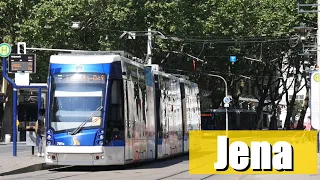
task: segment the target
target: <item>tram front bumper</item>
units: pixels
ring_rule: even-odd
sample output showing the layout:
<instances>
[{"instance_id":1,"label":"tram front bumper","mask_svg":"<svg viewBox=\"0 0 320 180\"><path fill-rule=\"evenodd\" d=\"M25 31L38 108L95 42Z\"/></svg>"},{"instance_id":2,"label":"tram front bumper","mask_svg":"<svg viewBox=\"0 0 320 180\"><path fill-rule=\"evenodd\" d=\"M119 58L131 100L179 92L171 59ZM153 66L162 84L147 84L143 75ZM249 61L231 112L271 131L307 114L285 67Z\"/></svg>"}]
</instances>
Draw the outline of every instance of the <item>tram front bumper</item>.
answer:
<instances>
[{"instance_id":1,"label":"tram front bumper","mask_svg":"<svg viewBox=\"0 0 320 180\"><path fill-rule=\"evenodd\" d=\"M101 165L105 164L105 154L104 147L100 146L47 146L46 148L46 152L45 161L47 165L80 165L84 166Z\"/></svg>"}]
</instances>

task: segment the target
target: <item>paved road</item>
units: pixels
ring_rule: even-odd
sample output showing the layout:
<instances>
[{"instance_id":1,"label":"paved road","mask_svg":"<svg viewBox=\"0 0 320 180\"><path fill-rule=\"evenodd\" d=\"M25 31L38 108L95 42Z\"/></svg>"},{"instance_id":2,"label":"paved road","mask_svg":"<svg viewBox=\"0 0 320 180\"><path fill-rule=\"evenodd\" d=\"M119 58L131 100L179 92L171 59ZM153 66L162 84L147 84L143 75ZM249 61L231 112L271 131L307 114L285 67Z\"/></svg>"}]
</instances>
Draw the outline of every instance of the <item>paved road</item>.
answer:
<instances>
[{"instance_id":1,"label":"paved road","mask_svg":"<svg viewBox=\"0 0 320 180\"><path fill-rule=\"evenodd\" d=\"M147 164L124 169L122 168L109 167L99 168L90 168L86 167L78 168L68 168L57 170L46 170L23 174L0 177L0 180L17 180L21 179L26 180L31 180L35 179L44 180L51 180L60 179L67 180L90 179L94 180L97 179L125 180L129 179L150 180L176 180L180 179L202 180L206 179L207 180L241 180L258 180L262 179L269 180L298 180L305 179L316 180L320 179L320 175L292 175L288 176L270 175L201 175L190 175L188 171L188 156L184 156L178 157L170 160Z\"/></svg>"}]
</instances>

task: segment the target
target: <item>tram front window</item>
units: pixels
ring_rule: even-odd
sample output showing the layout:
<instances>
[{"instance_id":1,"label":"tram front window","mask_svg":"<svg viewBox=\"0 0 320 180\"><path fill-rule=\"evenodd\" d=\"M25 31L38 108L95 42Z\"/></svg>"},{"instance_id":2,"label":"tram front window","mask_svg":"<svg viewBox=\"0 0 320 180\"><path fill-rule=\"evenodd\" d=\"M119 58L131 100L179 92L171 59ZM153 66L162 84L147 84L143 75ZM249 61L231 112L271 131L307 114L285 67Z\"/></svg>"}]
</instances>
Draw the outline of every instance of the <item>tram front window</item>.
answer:
<instances>
[{"instance_id":1,"label":"tram front window","mask_svg":"<svg viewBox=\"0 0 320 180\"><path fill-rule=\"evenodd\" d=\"M103 107L105 91L106 87L106 80L105 75L101 74L90 74L86 73L84 74L64 74L54 75L51 80L51 84L50 111L50 117L49 119L51 127L56 131L60 131L71 130L76 128L87 119L89 120L87 122L83 128L98 127L102 125L102 113L101 106Z\"/></svg>"}]
</instances>

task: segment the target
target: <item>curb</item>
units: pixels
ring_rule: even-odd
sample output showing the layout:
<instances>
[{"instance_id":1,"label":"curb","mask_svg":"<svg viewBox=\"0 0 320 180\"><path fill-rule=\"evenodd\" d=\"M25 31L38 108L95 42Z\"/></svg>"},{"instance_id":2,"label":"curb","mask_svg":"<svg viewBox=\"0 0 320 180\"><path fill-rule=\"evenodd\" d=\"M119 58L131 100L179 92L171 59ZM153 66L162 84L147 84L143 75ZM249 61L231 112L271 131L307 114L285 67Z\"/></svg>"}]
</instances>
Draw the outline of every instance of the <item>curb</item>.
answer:
<instances>
[{"instance_id":1,"label":"curb","mask_svg":"<svg viewBox=\"0 0 320 180\"><path fill-rule=\"evenodd\" d=\"M0 145L11 145L14 143L12 142L8 143L2 142L0 142ZM21 145L26 145L26 142L17 142L17 146L18 144Z\"/></svg>"},{"instance_id":2,"label":"curb","mask_svg":"<svg viewBox=\"0 0 320 180\"><path fill-rule=\"evenodd\" d=\"M50 166L46 165L46 163L40 163L36 164L25 167L2 173L0 173L0 176L4 176L18 174L32 172L42 170L49 169Z\"/></svg>"}]
</instances>

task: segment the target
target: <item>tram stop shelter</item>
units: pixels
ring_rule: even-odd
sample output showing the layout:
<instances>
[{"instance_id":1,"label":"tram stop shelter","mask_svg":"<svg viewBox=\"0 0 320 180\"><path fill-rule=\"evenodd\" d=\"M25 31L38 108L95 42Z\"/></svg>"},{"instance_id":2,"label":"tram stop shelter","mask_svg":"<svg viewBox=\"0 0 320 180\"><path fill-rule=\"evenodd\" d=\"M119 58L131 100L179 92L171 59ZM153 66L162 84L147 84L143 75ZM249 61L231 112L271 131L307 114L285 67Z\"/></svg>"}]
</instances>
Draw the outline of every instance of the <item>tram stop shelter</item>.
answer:
<instances>
[{"instance_id":1,"label":"tram stop shelter","mask_svg":"<svg viewBox=\"0 0 320 180\"><path fill-rule=\"evenodd\" d=\"M17 86L18 91L17 102L17 107L13 107L17 110L17 142L24 143L29 146L37 146L37 141L34 128L36 122L39 116L39 110L46 107L47 89L47 83L32 83L27 86ZM7 119L3 118L4 110L4 106L0 112L2 117L0 121L2 132L0 132L0 141L4 141L6 143L12 142L12 119ZM7 83L1 83L3 85ZM5 87L1 89L7 89ZM5 94L7 93L2 93ZM3 82L3 78L2 79Z\"/></svg>"}]
</instances>

